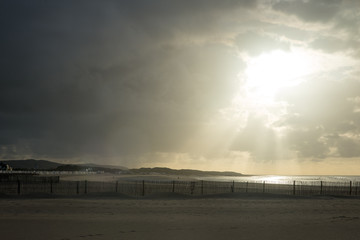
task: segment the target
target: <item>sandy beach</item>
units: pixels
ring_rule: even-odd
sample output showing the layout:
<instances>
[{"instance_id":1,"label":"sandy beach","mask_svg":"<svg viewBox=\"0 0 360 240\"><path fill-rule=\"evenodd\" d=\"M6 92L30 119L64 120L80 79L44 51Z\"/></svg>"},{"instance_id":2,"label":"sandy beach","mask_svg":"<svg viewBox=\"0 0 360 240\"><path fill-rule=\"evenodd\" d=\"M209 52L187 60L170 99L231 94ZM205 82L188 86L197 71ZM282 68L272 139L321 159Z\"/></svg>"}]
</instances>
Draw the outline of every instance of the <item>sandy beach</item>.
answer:
<instances>
[{"instance_id":1,"label":"sandy beach","mask_svg":"<svg viewBox=\"0 0 360 240\"><path fill-rule=\"evenodd\" d=\"M188 176L166 175L147 175L119 174L103 173L101 174L78 174L60 175L60 180L63 181L85 181L83 180L91 181L110 182L114 182L118 180L128 180L132 181L136 180L159 181L171 181L173 180L190 181L198 179L200 178L196 176Z\"/></svg>"},{"instance_id":2,"label":"sandy beach","mask_svg":"<svg viewBox=\"0 0 360 240\"><path fill-rule=\"evenodd\" d=\"M2 230L1 239L12 240L18 239L57 240L98 239L231 239L290 239L294 240L299 239L360 239L360 200L351 198L316 197L308 198L276 196L272 195L238 195L215 196L202 198L192 198L176 195L162 195L138 199L132 199L120 196L99 196L71 198L0 198L0 225Z\"/></svg>"}]
</instances>

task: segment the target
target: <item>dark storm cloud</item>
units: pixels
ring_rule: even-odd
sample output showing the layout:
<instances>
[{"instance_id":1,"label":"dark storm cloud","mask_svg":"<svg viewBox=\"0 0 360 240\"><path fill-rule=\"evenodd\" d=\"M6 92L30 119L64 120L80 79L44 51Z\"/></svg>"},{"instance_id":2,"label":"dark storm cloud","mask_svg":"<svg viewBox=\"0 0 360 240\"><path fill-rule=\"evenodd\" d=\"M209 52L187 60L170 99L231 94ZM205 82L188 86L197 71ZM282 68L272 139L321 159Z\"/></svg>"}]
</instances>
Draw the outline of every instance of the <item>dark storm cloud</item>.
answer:
<instances>
[{"instance_id":1,"label":"dark storm cloud","mask_svg":"<svg viewBox=\"0 0 360 240\"><path fill-rule=\"evenodd\" d=\"M319 21L320 22L326 22L332 19L338 12L342 2L342 0L312 0L306 1L302 0L296 1L288 0L290 1L279 1L273 5L273 9L283 12L287 14L291 14L296 16L305 21L315 22Z\"/></svg>"},{"instance_id":2,"label":"dark storm cloud","mask_svg":"<svg viewBox=\"0 0 360 240\"><path fill-rule=\"evenodd\" d=\"M216 125L221 113L233 106L234 96L246 97L243 75L247 64L240 59L243 52L252 57L278 49L291 53L294 47L310 47L309 52L320 50L326 53L359 56L359 30L358 3L353 1L272 1L272 8L263 1L245 0L241 1L231 0L168 1L164 0L143 1L0 1L0 67L0 158L27 158L70 159L104 161L108 158L133 159L151 155L154 160L159 152L164 153L163 158L178 154L195 159L203 159L212 154L219 159L225 151L242 152L233 156L250 156L257 160L286 159L287 155L279 150L287 147L300 158L359 157L360 87L356 73L343 74L354 78L341 79L337 73L324 72L279 95L278 100L286 104L286 114L279 116L279 122L270 124L268 118L244 103L234 111L245 118L237 120L247 124L230 124L233 128ZM230 149L219 150L215 143L221 139L205 139L207 135L215 138L216 133L224 139L223 149L230 145ZM280 139L276 127L285 129ZM197 147L195 139L204 140ZM227 143L233 140L228 135L235 136L232 145ZM206 163L211 160L201 160Z\"/></svg>"},{"instance_id":3,"label":"dark storm cloud","mask_svg":"<svg viewBox=\"0 0 360 240\"><path fill-rule=\"evenodd\" d=\"M63 1L59 2L29 1L2 1L0 9L2 36L0 43L1 48L0 127L1 154L4 159L28 156L54 158L67 158L91 155L102 157L145 153L143 152L177 150L188 136L192 132L215 111L229 102L233 93L236 75L243 65L226 46L205 43L200 45L179 42L176 35L183 35L191 41L191 37L199 38L213 31L222 12L254 7L257 1L108 1L104 2L90 1Z\"/></svg>"},{"instance_id":4,"label":"dark storm cloud","mask_svg":"<svg viewBox=\"0 0 360 240\"><path fill-rule=\"evenodd\" d=\"M290 31L290 35L286 34L287 30L283 29L279 34L283 35L306 42L310 40L309 45L310 47L330 53L341 52L350 52L350 55L358 58L360 55L359 47L360 29L359 25L360 21L358 13L360 10L360 2L353 0L335 0L333 1L319 0L320 1L312 0L310 1L279 1L273 4L272 7L275 11L281 12L286 15L293 15L297 17L305 23L320 24L322 30L316 31L313 30L309 31L300 28ZM284 29L284 25L279 27Z\"/></svg>"}]
</instances>

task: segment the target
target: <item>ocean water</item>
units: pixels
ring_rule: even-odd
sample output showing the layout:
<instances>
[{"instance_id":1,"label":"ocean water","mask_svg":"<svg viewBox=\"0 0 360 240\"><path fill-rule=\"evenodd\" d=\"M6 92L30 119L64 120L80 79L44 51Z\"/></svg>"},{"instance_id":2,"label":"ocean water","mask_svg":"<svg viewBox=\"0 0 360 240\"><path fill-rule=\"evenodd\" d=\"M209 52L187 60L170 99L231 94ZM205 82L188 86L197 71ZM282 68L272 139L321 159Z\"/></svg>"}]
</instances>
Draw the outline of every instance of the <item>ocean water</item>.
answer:
<instances>
[{"instance_id":1,"label":"ocean water","mask_svg":"<svg viewBox=\"0 0 360 240\"><path fill-rule=\"evenodd\" d=\"M311 176L309 175L296 175L292 176L282 175L253 175L249 176L246 175L242 176L236 176L202 177L198 180L211 181L220 181L251 182L262 182L280 184L289 184L294 182L300 182L303 184L307 183L312 184L316 182L332 182L336 183L355 182L360 182L360 176L351 176L345 175L347 176L332 175L334 176L326 175L315 175Z\"/></svg>"}]
</instances>

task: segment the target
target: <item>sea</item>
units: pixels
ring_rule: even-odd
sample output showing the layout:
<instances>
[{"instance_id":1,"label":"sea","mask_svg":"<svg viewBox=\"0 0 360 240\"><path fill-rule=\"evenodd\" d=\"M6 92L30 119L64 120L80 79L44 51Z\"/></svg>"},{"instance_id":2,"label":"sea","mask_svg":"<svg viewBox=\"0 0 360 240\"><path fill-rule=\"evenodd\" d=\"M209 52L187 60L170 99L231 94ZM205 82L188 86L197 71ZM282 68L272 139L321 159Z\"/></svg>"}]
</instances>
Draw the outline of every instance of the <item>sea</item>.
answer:
<instances>
[{"instance_id":1,"label":"sea","mask_svg":"<svg viewBox=\"0 0 360 240\"><path fill-rule=\"evenodd\" d=\"M336 183L355 182L360 182L360 175L353 176L345 175L344 176L338 175L246 175L242 176L225 176L203 177L199 178L199 180L210 181L222 181L227 182L231 181L240 182L262 182L278 184L287 184L295 182L301 182L302 184L318 182L332 182Z\"/></svg>"}]
</instances>

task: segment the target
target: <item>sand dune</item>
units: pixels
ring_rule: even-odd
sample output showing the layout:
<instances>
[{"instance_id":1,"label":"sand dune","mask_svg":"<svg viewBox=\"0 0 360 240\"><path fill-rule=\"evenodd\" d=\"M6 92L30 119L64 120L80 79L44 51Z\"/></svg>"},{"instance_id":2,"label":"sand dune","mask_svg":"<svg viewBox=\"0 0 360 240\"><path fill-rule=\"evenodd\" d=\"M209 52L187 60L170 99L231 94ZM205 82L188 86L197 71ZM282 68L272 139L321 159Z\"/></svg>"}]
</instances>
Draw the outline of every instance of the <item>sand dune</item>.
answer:
<instances>
[{"instance_id":1,"label":"sand dune","mask_svg":"<svg viewBox=\"0 0 360 240\"><path fill-rule=\"evenodd\" d=\"M107 196L93 195L75 198L7 198L0 199L0 225L3 230L1 239L73 240L78 239L201 239L293 239L330 239L360 239L360 199L350 198L316 197L308 198L258 194L248 195L222 195L203 198L197 198L175 194L159 194L145 198L129 199L124 196L112 194Z\"/></svg>"}]
</instances>

